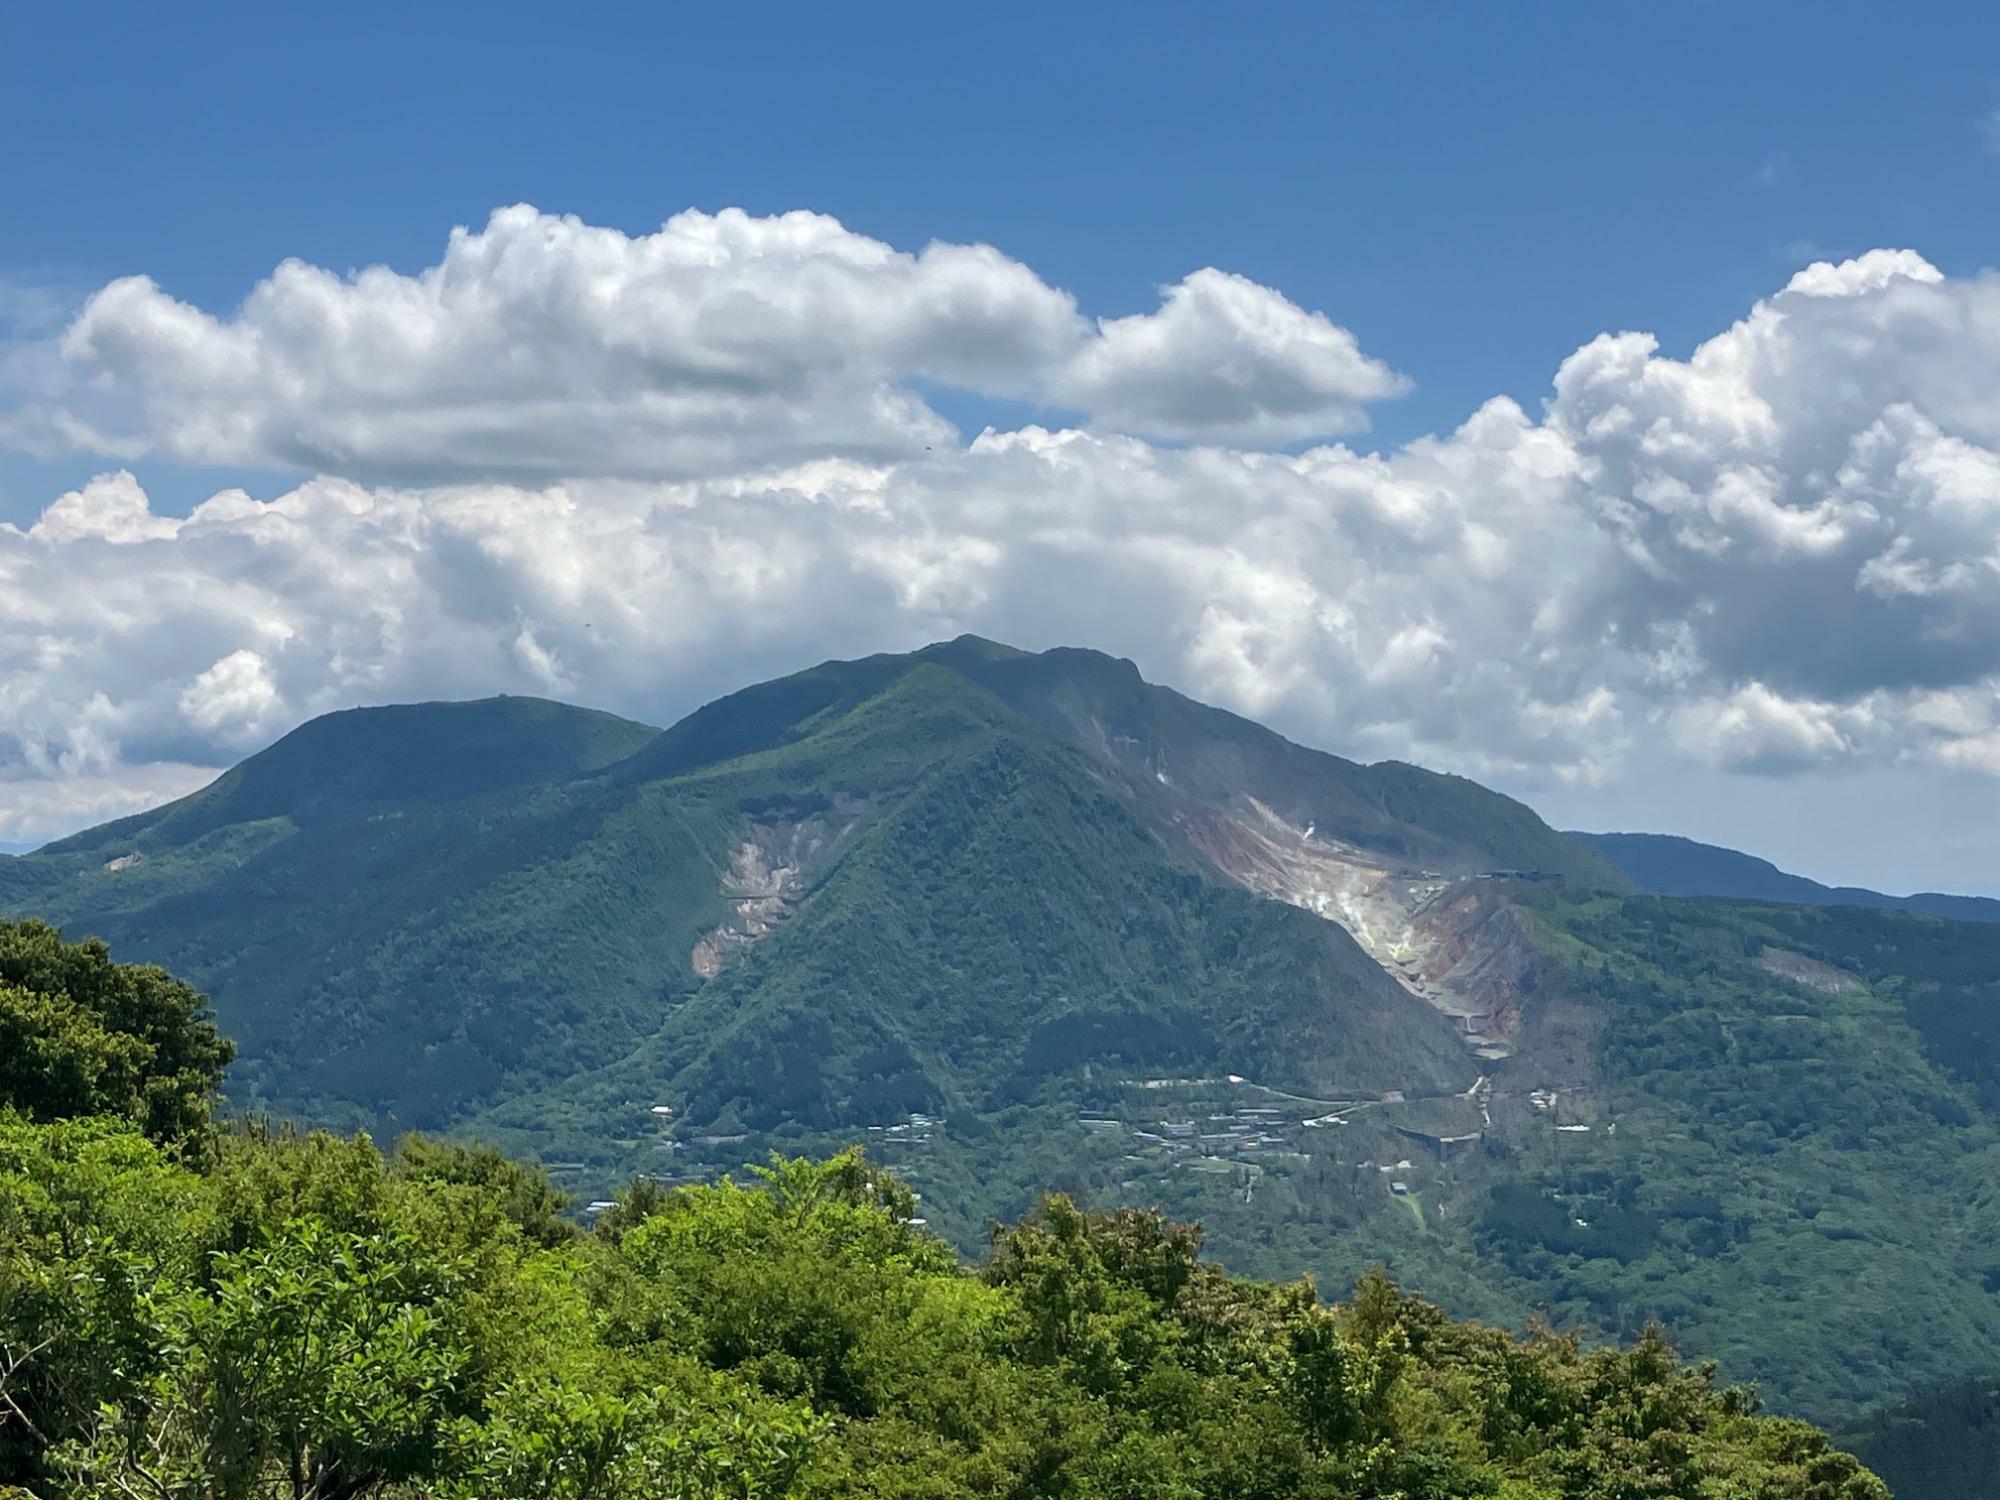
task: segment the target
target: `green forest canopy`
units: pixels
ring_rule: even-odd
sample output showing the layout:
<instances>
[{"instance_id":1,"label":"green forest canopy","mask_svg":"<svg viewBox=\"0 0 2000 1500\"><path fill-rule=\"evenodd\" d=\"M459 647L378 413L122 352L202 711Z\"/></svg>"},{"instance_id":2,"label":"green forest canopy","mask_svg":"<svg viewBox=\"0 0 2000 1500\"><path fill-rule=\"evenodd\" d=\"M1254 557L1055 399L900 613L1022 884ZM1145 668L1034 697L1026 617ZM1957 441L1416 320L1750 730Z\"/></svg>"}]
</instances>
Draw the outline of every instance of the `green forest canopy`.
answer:
<instances>
[{"instance_id":1,"label":"green forest canopy","mask_svg":"<svg viewBox=\"0 0 2000 1500\"><path fill-rule=\"evenodd\" d=\"M853 1150L820 1162L777 1159L752 1182L667 1191L641 1181L586 1235L539 1173L492 1152L412 1138L387 1155L367 1140L267 1127L219 1127L155 1101L228 1056L192 993L32 926L0 929L8 1025L51 1041L6 1074L0 1098L0 1487L45 1497L686 1496L1462 1497L1691 1497L1846 1500L1887 1495L1881 1483L1806 1423L1758 1415L1754 1398L1678 1361L1656 1332L1623 1349L1590 1350L1546 1331L1524 1339L1458 1322L1373 1275L1339 1308L1323 1306L1311 1285L1246 1282L1199 1258L1200 1230L1136 1210L1088 1214L1058 1196L1004 1229L975 1269L921 1225L912 1193ZM127 985L155 996L157 1007L118 1008Z\"/></svg>"}]
</instances>

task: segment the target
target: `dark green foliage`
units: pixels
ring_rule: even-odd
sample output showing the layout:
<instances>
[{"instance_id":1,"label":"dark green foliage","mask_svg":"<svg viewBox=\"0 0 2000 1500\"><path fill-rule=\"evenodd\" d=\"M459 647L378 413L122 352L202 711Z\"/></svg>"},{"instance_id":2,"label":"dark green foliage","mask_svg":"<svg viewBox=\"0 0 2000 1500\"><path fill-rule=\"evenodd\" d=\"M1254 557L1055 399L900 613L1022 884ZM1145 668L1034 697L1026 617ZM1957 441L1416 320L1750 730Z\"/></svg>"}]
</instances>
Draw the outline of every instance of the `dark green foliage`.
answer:
<instances>
[{"instance_id":1,"label":"dark green foliage","mask_svg":"<svg viewBox=\"0 0 2000 1500\"><path fill-rule=\"evenodd\" d=\"M176 844L188 843L217 828L283 818L299 823L346 819L386 805L451 803L577 777L628 757L655 738L660 731L607 714L533 698L505 697L467 702L405 705L337 712L314 719L188 798L156 811L115 822L48 846L51 854L123 846L143 834Z\"/></svg>"},{"instance_id":2,"label":"dark green foliage","mask_svg":"<svg viewBox=\"0 0 2000 1500\"><path fill-rule=\"evenodd\" d=\"M923 793L882 814L853 840L839 871L788 924L691 998L631 1063L579 1087L610 1105L612 1088L631 1098L649 1073L701 1121L729 1113L755 1129L790 1121L820 1129L893 1120L908 1111L990 1110L1023 1100L1045 1076L1090 1064L1227 1066L1309 1088L1447 1084L1471 1074L1462 1052L1433 1014L1398 988L1337 931L1303 913L1174 869L1150 835L1077 766L1075 752L1022 737L965 689L965 722L938 736ZM904 721L871 704L842 722L843 733L874 735Z\"/></svg>"},{"instance_id":3,"label":"dark green foliage","mask_svg":"<svg viewBox=\"0 0 2000 1500\"><path fill-rule=\"evenodd\" d=\"M1559 1196L1528 1182L1496 1183L1478 1222L1482 1246L1515 1263L1529 1260L1534 1250L1587 1259L1607 1257L1625 1265L1646 1255L1658 1238L1658 1216L1612 1199L1595 1199L1589 1208L1592 1218L1581 1221L1574 1215L1578 1195Z\"/></svg>"},{"instance_id":4,"label":"dark green foliage","mask_svg":"<svg viewBox=\"0 0 2000 1500\"><path fill-rule=\"evenodd\" d=\"M637 1172L704 1178L775 1148L824 1154L923 1112L922 1214L964 1252L1053 1186L1092 1206L1143 1200L1202 1221L1232 1267L1271 1277L1309 1267L1336 1286L1377 1260L1452 1308L1516 1326L1534 1309L1587 1337L1637 1337L1651 1319L1789 1409L1836 1420L1917 1386L1985 1368L2000 1331L2000 1153L1991 930L1846 908L1756 908L1620 896L1614 870L1516 804L1461 779L1328 757L1143 682L1129 664L1084 651L1027 655L967 639L907 656L830 665L723 700L664 733L525 699L347 715L308 727L183 804L0 863L0 911L43 913L184 973L210 993L245 1054L230 1083L235 1105L381 1134L478 1131L550 1162L558 1182L586 1200ZM1189 831L1242 795L1408 869L1561 875L1479 887L1525 906L1541 961L1525 981L1522 1050L1492 1072L1495 1122L1446 1163L1395 1127L1455 1103L1479 1069L1451 1031L1328 922L1218 880ZM1128 1137L1085 1140L1078 1114L1133 1103L1133 1075L1249 1076L1290 1113L1293 1150L1190 1170ZM376 1189L352 1165L315 1186L326 1222L383 1190L497 1214L533 1253L575 1254L547 1183L490 1153L410 1143ZM761 942L726 945L711 977L693 959L765 876L737 868L745 848L797 875ZM509 1410L601 1435L644 1413L542 1390ZM246 1204L293 1193L263 1179L311 1147L295 1142L227 1155L216 1170L253 1178ZM1330 1098L1372 1100L1393 1088L1410 1103L1316 1135L1296 1127ZM1595 1133L1558 1137L1523 1097L1536 1083L1562 1084ZM646 1181L600 1221L610 1244L658 1218L669 1190ZM113 1078L131 1044L101 1026L70 1037L87 1076ZM1304 1432L1237 1459L1292 1484L1312 1453ZM1768 953L1798 954L1855 981L1830 993L1770 972ZM802 1343L771 1364L805 1393L828 1354ZM278 1222L248 1208L229 1217L229 1251L248 1251ZM1120 1438L1125 1473L1161 1466L1158 1431ZM1171 1411L1189 1397L1182 1375L1162 1368L1146 1398ZM1414 1192L1392 1200L1382 1167L1412 1156Z\"/></svg>"},{"instance_id":5,"label":"dark green foliage","mask_svg":"<svg viewBox=\"0 0 2000 1500\"><path fill-rule=\"evenodd\" d=\"M1453 777L1339 761L1142 682L1130 666L1086 651L1026 656L970 639L909 656L830 664L720 700L664 732L525 698L354 712L316 720L187 800L0 863L0 910L44 915L183 973L209 993L243 1053L231 1086L237 1105L380 1131L449 1129L494 1106L494 1119L593 1117L599 1140L630 1137L619 1116L664 1087L714 1117L851 1124L1020 1096L1045 1076L1090 1062L1163 1067L1213 1053L1309 1086L1391 1087L1469 1082L1466 1061L1439 1024L1325 924L1214 881L1175 831L1175 817L1256 787L1293 819L1442 868L1552 865L1616 878L1517 804ZM741 847L809 822L826 850L799 881L800 908L775 936L703 985L695 946L736 913L724 888ZM1144 755L1100 732L1104 723L1131 724Z\"/></svg>"},{"instance_id":6,"label":"dark green foliage","mask_svg":"<svg viewBox=\"0 0 2000 1500\"><path fill-rule=\"evenodd\" d=\"M636 781L664 780L766 750L780 748L808 735L815 726L842 715L881 691L909 666L906 657L879 656L855 662L833 662L778 680L753 686L719 699L681 720L617 770L620 779Z\"/></svg>"},{"instance_id":7,"label":"dark green foliage","mask_svg":"<svg viewBox=\"0 0 2000 1500\"><path fill-rule=\"evenodd\" d=\"M1969 1085L1990 1113L2000 1119L2000 926L1969 927L1957 922L1903 918L1885 913L1854 911L1834 917L1818 913L1769 913L1769 918L1793 945L1900 999L1906 1019L1921 1040L1925 1055L1934 1065Z\"/></svg>"},{"instance_id":8,"label":"dark green foliage","mask_svg":"<svg viewBox=\"0 0 2000 1500\"><path fill-rule=\"evenodd\" d=\"M2000 1341L2000 1300L1991 1291L2000 1123L1970 1087L1993 1060L1975 1044L1993 1017L1990 975L2000 971L2000 929L1896 913L1626 898L1581 902L1541 897L1533 912L1570 993L1586 997L1603 1019L1588 1135L1557 1136L1545 1122L1486 1195L1475 1238L1530 1298L1566 1320L1629 1333L1654 1316L1739 1378L1755 1378L1794 1409L1839 1416L1989 1364ZM1928 1030L1947 1017L1959 1051L1948 1058ZM1769 965L1807 974L1813 982L1782 979Z\"/></svg>"},{"instance_id":9,"label":"dark green foliage","mask_svg":"<svg viewBox=\"0 0 2000 1500\"><path fill-rule=\"evenodd\" d=\"M2000 1495L2000 1377L1991 1376L1957 1382L1927 1391L1873 1415L1849 1428L1842 1440L1890 1483L1899 1500L1989 1500Z\"/></svg>"},{"instance_id":10,"label":"dark green foliage","mask_svg":"<svg viewBox=\"0 0 2000 1500\"><path fill-rule=\"evenodd\" d=\"M204 1126L233 1047L217 1033L204 996L159 968L113 963L103 942L66 943L55 929L31 920L0 923L0 1105L39 1120L85 1115L114 1115L139 1123L154 1140L179 1141Z\"/></svg>"},{"instance_id":11,"label":"dark green foliage","mask_svg":"<svg viewBox=\"0 0 2000 1500\"><path fill-rule=\"evenodd\" d=\"M1909 910L1959 921L2000 923L2000 900L1926 892L1900 897L1858 887L1833 887L1782 871L1768 861L1733 850L1670 835L1634 833L1568 834L1612 863L1642 891L1658 895L1720 897L1756 901Z\"/></svg>"},{"instance_id":12,"label":"dark green foliage","mask_svg":"<svg viewBox=\"0 0 2000 1500\"><path fill-rule=\"evenodd\" d=\"M1310 1159L1197 1176L1127 1133L1086 1138L1078 1112L1119 1112L1146 1129L1216 1107L1159 1104L1114 1082L995 1114L987 1135L953 1126L917 1156L928 1216L965 1246L977 1243L980 1216L1019 1213L1037 1182L1058 1184L1094 1205L1146 1200L1207 1221L1211 1242L1233 1267L1270 1276L1304 1265L1336 1285L1378 1258L1453 1308L1517 1325L1533 1311L1595 1337L1634 1337L1654 1318L1732 1378L1755 1381L1783 1409L1841 1421L1913 1389L2000 1365L2000 1127L1976 1091L1988 991L1974 980L1996 972L1995 929L1898 914L1625 898L1576 899L1534 883L1514 890L1548 958L1530 999L1518 1056L1494 1071L1493 1124L1475 1148L1440 1166L1402 1135L1362 1135L1365 1111L1343 1132L1291 1132ZM1822 965L1821 988L1783 978L1766 967L1775 952ZM1389 1174L1418 1181L1422 1217L1385 1192ZM1550 1049L1549 1028L1588 1026L1588 1047ZM1564 1089L1556 1112L1531 1109L1527 1090L1548 1082ZM1938 1016L1953 1023L1951 1055L1934 1040ZM1382 1174L1375 1165L1408 1155L1415 1172ZM1588 1133L1557 1133L1557 1121L1589 1123ZM1398 1112L1419 1123L1438 1102Z\"/></svg>"},{"instance_id":13,"label":"dark green foliage","mask_svg":"<svg viewBox=\"0 0 2000 1500\"><path fill-rule=\"evenodd\" d=\"M101 850L12 861L61 881L42 909L69 913L71 930L94 930L126 953L156 956L203 985L244 1052L232 1082L237 1102L371 1124L384 1131L444 1125L463 1114L466 1102L503 1084L555 1077L619 1054L657 1022L663 1002L697 984L686 958L699 932L722 914L715 876L692 829L726 827L707 810L674 808L651 795L608 801L589 785L522 792L499 819L488 799L442 805L412 804L295 826L286 821L228 827L184 845L138 843L143 863L110 871Z\"/></svg>"},{"instance_id":14,"label":"dark green foliage","mask_svg":"<svg viewBox=\"0 0 2000 1500\"><path fill-rule=\"evenodd\" d=\"M1145 1213L1088 1214L1059 1196L996 1238L978 1273L917 1226L910 1191L853 1151L824 1162L777 1158L754 1182L631 1197L618 1233L554 1241L521 1230L519 1183L482 1158L450 1160L422 1146L399 1165L360 1140L239 1133L205 1174L176 1163L120 1122L0 1120L0 1482L54 1500L144 1495L341 1500L527 1496L606 1500L984 1496L1300 1500L1756 1495L1761 1500L1883 1500L1880 1482L1806 1425L1756 1416L1754 1399L1678 1362L1657 1337L1595 1353L1546 1334L1524 1342L1446 1317L1374 1275L1344 1309L1323 1307L1310 1284L1235 1280L1199 1257L1200 1230Z\"/></svg>"}]
</instances>

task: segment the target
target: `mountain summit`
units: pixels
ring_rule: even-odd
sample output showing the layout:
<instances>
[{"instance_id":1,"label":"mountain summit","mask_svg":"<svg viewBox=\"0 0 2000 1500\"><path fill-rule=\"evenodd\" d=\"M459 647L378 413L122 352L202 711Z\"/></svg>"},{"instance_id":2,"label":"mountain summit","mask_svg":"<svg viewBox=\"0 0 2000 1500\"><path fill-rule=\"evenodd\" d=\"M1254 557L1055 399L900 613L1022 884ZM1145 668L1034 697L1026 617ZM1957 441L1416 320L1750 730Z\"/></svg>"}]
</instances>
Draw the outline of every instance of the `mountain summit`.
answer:
<instances>
[{"instance_id":1,"label":"mountain summit","mask_svg":"<svg viewBox=\"0 0 2000 1500\"><path fill-rule=\"evenodd\" d=\"M1083 649L1024 652L968 636L911 653L828 663L726 696L663 730L532 698L359 710L315 719L183 801L0 862L0 915L41 915L199 984L239 1048L232 1104L327 1125L472 1132L539 1156L582 1201L638 1174L704 1181L775 1149L820 1151L856 1141L924 1192L923 1218L967 1248L1044 1186L1199 1217L1232 1267L1343 1282L1378 1260L1469 1316L1629 1331L1662 1317L1689 1349L1823 1420L1972 1371L1999 1345L2000 1141L2000 927L1849 907L1782 906L1642 894L1599 852L1468 779L1326 755L1144 680L1131 663Z\"/></svg>"},{"instance_id":2,"label":"mountain summit","mask_svg":"<svg viewBox=\"0 0 2000 1500\"><path fill-rule=\"evenodd\" d=\"M188 798L0 865L0 904L107 936L127 955L165 961L207 989L243 1050L238 1086L249 1102L326 1117L444 1127L490 1099L613 1065L718 1116L862 1123L888 1109L986 1107L1043 1072L1100 1056L1168 1067L1220 1060L1305 1087L1431 1088L1472 1081L1472 1045L1503 1049L1505 1017L1471 1011L1422 968L1424 903L1463 875L1525 870L1618 888L1622 876L1519 804L1457 777L1328 756L1145 681L1130 662L1075 648L1033 654L968 636L912 653L833 662L727 696L663 731L587 710L522 697L356 710L314 719Z\"/></svg>"}]
</instances>

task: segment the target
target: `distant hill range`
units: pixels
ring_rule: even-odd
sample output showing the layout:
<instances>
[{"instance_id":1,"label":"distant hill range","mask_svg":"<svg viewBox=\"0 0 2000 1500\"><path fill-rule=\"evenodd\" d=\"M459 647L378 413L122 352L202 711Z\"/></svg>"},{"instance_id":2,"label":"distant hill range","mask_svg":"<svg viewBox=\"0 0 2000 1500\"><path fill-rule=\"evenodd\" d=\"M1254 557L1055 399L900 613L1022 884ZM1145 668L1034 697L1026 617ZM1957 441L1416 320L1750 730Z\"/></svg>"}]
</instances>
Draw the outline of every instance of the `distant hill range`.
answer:
<instances>
[{"instance_id":1,"label":"distant hill range","mask_svg":"<svg viewBox=\"0 0 2000 1500\"><path fill-rule=\"evenodd\" d=\"M1622 888L1613 867L1512 800L1459 777L1326 755L1143 680L1131 663L1083 649L1029 654L971 636L912 653L830 663L724 697L663 731L602 713L521 697L350 710L314 719L188 798L0 862L0 910L45 916L166 964L207 989L242 1048L234 1086L255 1107L389 1128L452 1126L480 1107L615 1065L723 1126L867 1124L898 1112L992 1108L1078 1060L1167 1069L1215 1065L1308 1089L1462 1089L1477 1075L1472 1046L1505 1047L1500 1029L1425 1003L1366 951L1404 942L1408 902L1457 878L1519 868Z\"/></svg>"},{"instance_id":2,"label":"distant hill range","mask_svg":"<svg viewBox=\"0 0 2000 1500\"><path fill-rule=\"evenodd\" d=\"M1618 868L1643 892L1672 896L1708 896L1743 900L1914 911L1961 921L2000 922L2000 899L1927 892L1900 897L1860 887L1834 887L1782 871L1768 861L1744 853L1675 836L1645 833L1576 833L1571 834Z\"/></svg>"},{"instance_id":3,"label":"distant hill range","mask_svg":"<svg viewBox=\"0 0 2000 1500\"><path fill-rule=\"evenodd\" d=\"M1376 1261L1466 1316L1633 1334L1651 1318L1777 1405L1829 1422L1865 1422L1877 1404L2000 1372L2000 923L1942 922L1887 906L1991 918L1995 902L1835 891L1687 840L1559 834L1524 805L1461 777L1328 755L1143 679L1132 663L1082 648L1028 653L969 636L909 653L830 662L723 697L666 728L522 697L359 709L312 720L187 798L0 861L0 916L40 916L200 984L241 1050L229 1084L236 1108L391 1135L413 1127L482 1136L539 1158L581 1203L643 1173L671 1183L857 1140L920 1189L928 1222L969 1249L1045 1187L1197 1217L1232 1270L1287 1277L1309 1267L1331 1293ZM1962 1404L1932 1398L1887 1421L1912 1454Z\"/></svg>"}]
</instances>

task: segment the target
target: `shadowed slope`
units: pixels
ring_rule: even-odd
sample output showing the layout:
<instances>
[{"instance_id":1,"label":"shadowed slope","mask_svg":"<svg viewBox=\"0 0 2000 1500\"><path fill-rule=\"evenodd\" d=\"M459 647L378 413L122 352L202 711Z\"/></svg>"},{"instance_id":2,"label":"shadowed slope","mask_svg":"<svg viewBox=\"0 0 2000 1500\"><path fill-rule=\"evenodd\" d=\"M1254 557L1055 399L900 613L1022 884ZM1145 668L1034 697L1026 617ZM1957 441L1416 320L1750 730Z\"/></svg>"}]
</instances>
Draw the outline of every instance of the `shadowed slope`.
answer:
<instances>
[{"instance_id":1,"label":"shadowed slope","mask_svg":"<svg viewBox=\"0 0 2000 1500\"><path fill-rule=\"evenodd\" d=\"M1567 836L1588 846L1618 867L1638 888L1654 895L1705 896L1814 905L1838 905L1916 911L1960 921L2000 922L2000 899L1926 892L1899 897L1860 887L1835 887L1782 871L1768 861L1735 850L1670 835L1635 833L1574 833Z\"/></svg>"}]
</instances>

